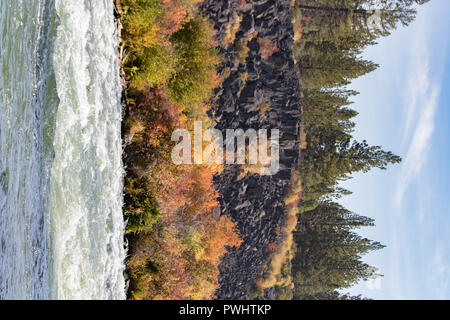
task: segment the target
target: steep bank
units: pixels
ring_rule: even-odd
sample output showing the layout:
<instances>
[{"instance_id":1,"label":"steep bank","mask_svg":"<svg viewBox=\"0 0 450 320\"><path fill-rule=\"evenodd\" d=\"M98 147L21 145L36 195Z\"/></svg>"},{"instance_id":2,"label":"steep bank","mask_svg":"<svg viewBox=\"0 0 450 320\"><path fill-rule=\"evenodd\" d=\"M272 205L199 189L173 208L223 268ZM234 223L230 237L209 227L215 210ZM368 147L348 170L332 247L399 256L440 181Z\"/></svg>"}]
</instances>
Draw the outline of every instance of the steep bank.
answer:
<instances>
[{"instance_id":1,"label":"steep bank","mask_svg":"<svg viewBox=\"0 0 450 320\"><path fill-rule=\"evenodd\" d=\"M280 242L285 213L284 199L291 177L291 170L298 161L299 136L301 116L300 111L300 89L292 52L293 36L292 19L289 0L227 1L207 0L200 7L214 22L220 50L224 57L224 63L219 70L224 80L216 92L215 101L214 117L220 130L240 128L269 129L280 129L280 171L274 176L264 176L248 173L242 176L242 169L236 166L229 166L214 180L220 195L221 212L232 216L238 225L243 241L240 247L230 249L220 266L219 288L216 294L216 299L254 299L255 283L263 275L271 247ZM265 298L274 298L273 290L266 290Z\"/></svg>"}]
</instances>

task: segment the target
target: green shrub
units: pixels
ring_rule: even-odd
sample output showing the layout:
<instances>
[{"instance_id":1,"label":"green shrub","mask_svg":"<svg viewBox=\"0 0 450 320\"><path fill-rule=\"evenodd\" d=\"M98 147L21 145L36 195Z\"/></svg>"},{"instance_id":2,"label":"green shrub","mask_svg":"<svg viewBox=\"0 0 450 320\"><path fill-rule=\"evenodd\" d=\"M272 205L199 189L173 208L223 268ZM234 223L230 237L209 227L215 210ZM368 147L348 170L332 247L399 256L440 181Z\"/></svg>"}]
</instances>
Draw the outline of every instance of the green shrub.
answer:
<instances>
[{"instance_id":1,"label":"green shrub","mask_svg":"<svg viewBox=\"0 0 450 320\"><path fill-rule=\"evenodd\" d=\"M165 15L164 9L158 0L125 0L123 3L124 15L122 21L124 28L123 36L127 53L124 63L124 69L128 77L134 86L141 88L145 86L155 87L165 85L172 76L175 71L175 65L176 57L170 45L162 44L160 19Z\"/></svg>"},{"instance_id":2,"label":"green shrub","mask_svg":"<svg viewBox=\"0 0 450 320\"><path fill-rule=\"evenodd\" d=\"M196 258L200 256L204 253L205 248L202 242L202 237L201 233L194 228L193 227L189 227L182 231L182 242L188 251L192 252Z\"/></svg>"},{"instance_id":3,"label":"green shrub","mask_svg":"<svg viewBox=\"0 0 450 320\"><path fill-rule=\"evenodd\" d=\"M126 42L132 51L140 52L143 47L150 47L158 43L158 35L159 27L155 20L164 13L162 6L157 0L123 0L122 3L124 14L122 19L123 29L124 30L123 35Z\"/></svg>"},{"instance_id":4,"label":"green shrub","mask_svg":"<svg viewBox=\"0 0 450 320\"><path fill-rule=\"evenodd\" d=\"M147 272L151 274L155 274L158 273L159 269L161 268L160 263L157 262L152 260L147 260L146 263L145 268Z\"/></svg>"},{"instance_id":5,"label":"green shrub","mask_svg":"<svg viewBox=\"0 0 450 320\"><path fill-rule=\"evenodd\" d=\"M168 47L160 45L156 45L149 48L144 48L140 56L133 60L133 65L137 68L132 80L134 81L135 86L142 87L146 85L152 87L158 87L166 84L176 71L176 58L175 56Z\"/></svg>"},{"instance_id":6,"label":"green shrub","mask_svg":"<svg viewBox=\"0 0 450 320\"><path fill-rule=\"evenodd\" d=\"M278 300L293 300L293 290L292 286L278 286L278 284L275 288L276 295Z\"/></svg>"},{"instance_id":7,"label":"green shrub","mask_svg":"<svg viewBox=\"0 0 450 320\"><path fill-rule=\"evenodd\" d=\"M188 22L184 23L181 29L172 35L171 40L175 48L177 55L177 60L176 73L169 82L168 89L169 96L173 102L185 106L188 112L197 107L203 102L208 100L212 96L213 90L217 84L216 66L219 61L218 53L214 47L212 36L212 28L206 19L200 16L196 16Z\"/></svg>"},{"instance_id":8,"label":"green shrub","mask_svg":"<svg viewBox=\"0 0 450 320\"><path fill-rule=\"evenodd\" d=\"M128 221L126 229L126 233L133 233L146 232L150 231L152 227L158 220L160 216L159 209L155 198L154 197L146 178L128 178L126 181L124 203L124 214Z\"/></svg>"}]
</instances>

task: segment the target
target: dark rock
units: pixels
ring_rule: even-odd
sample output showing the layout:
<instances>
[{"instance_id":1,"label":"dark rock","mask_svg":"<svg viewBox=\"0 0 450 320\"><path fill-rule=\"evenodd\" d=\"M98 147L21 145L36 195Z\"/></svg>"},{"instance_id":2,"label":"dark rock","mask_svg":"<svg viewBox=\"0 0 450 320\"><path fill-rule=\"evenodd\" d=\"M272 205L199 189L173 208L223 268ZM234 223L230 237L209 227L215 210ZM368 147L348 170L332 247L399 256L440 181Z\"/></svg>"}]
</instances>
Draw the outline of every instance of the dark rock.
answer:
<instances>
[{"instance_id":1,"label":"dark rock","mask_svg":"<svg viewBox=\"0 0 450 320\"><path fill-rule=\"evenodd\" d=\"M219 288L216 293L216 299L255 299L252 293L255 283L262 275L267 259L266 247L270 243L280 241L277 231L284 223L284 199L291 176L291 170L298 162L299 131L301 118L300 107L300 89L292 52L293 36L292 18L290 8L290 0L254 0L241 7L238 0L205 0L200 7L211 19L217 31L216 35L219 43L224 37L226 25L234 14L242 15L242 21L234 45L218 47L224 59L222 70L230 67L230 75L216 92L214 104L216 107L211 114L217 124L217 129L222 130L240 128L245 129L252 128L257 130L263 128L280 130L280 171L274 176L264 176L249 174L239 179L242 169L235 165L226 166L223 172L215 178L215 185L220 194L221 214L231 215L238 225L243 241L239 248L231 248L220 265ZM248 42L249 52L245 65L236 65L236 54L233 50L237 43L256 31L259 37L273 42L280 49L267 59L262 58L257 38ZM258 105L269 102L271 109L265 114L258 113ZM275 290L268 288L260 299L275 299ZM245 71L248 75L244 88L239 76Z\"/></svg>"}]
</instances>

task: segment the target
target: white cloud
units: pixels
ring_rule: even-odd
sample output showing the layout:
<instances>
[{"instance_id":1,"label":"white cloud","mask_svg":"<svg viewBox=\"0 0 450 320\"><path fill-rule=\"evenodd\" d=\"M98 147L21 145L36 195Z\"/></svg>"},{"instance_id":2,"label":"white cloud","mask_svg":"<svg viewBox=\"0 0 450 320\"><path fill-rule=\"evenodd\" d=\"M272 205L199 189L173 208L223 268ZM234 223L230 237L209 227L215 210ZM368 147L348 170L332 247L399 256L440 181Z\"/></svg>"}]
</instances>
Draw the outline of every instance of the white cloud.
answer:
<instances>
[{"instance_id":1,"label":"white cloud","mask_svg":"<svg viewBox=\"0 0 450 320\"><path fill-rule=\"evenodd\" d=\"M428 43L430 35L429 21L430 17L425 16L418 20L412 31L414 35L410 48L409 55L410 62L404 101L406 105L405 111L406 119L403 131L403 145L410 140L408 146L406 147L407 151L396 188L395 199L395 205L400 208L406 191L412 182L420 172L427 160L427 154L430 149L435 123L435 117L440 95L442 81L440 75L432 75L430 68L430 47Z\"/></svg>"},{"instance_id":2,"label":"white cloud","mask_svg":"<svg viewBox=\"0 0 450 320\"><path fill-rule=\"evenodd\" d=\"M412 122L417 116L417 112L419 107L421 103L422 98L426 95L430 87L429 74L429 70L428 57L426 57L426 54L422 54L420 59L416 59L417 66L409 77L408 89L407 92L409 93L408 98L409 99L407 111L406 122L405 126L403 139L405 140L411 128Z\"/></svg>"},{"instance_id":3,"label":"white cloud","mask_svg":"<svg viewBox=\"0 0 450 320\"><path fill-rule=\"evenodd\" d=\"M431 280L432 289L434 293L436 299L448 299L449 290L450 274L450 269L448 265L448 257L446 256L445 249L439 245L435 250L434 256L429 267L430 268L429 272L431 276Z\"/></svg>"},{"instance_id":4,"label":"white cloud","mask_svg":"<svg viewBox=\"0 0 450 320\"><path fill-rule=\"evenodd\" d=\"M411 32L414 36L410 45L409 54L409 67L410 71L407 77L408 81L406 93L404 101L408 106L406 113L406 122L404 132L403 141L404 143L410 130L413 120L417 118L417 112L421 103L421 99L426 95L430 87L429 74L429 49L427 45L424 45L429 37L430 30L427 27L430 22L425 19L420 19L414 26Z\"/></svg>"},{"instance_id":5,"label":"white cloud","mask_svg":"<svg viewBox=\"0 0 450 320\"><path fill-rule=\"evenodd\" d=\"M420 172L427 159L427 154L430 150L432 137L435 125L435 117L441 89L440 84L431 84L426 94L419 98L423 103L423 109L418 118L417 122L408 151L401 170L399 182L396 189L395 204L400 207L406 190L414 179ZM429 82L428 78L426 81Z\"/></svg>"}]
</instances>

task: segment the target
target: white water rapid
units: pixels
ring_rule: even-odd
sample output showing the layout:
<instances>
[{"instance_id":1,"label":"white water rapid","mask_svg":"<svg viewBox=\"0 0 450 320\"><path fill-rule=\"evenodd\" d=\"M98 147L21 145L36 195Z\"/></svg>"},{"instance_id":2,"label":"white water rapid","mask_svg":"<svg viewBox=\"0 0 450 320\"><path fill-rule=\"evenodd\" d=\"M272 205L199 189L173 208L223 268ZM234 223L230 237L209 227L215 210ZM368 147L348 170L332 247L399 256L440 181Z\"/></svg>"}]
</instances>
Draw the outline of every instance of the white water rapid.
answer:
<instances>
[{"instance_id":1,"label":"white water rapid","mask_svg":"<svg viewBox=\"0 0 450 320\"><path fill-rule=\"evenodd\" d=\"M125 299L123 271L124 265L122 198L123 177L121 137L120 131L121 115L120 95L121 91L117 51L117 37L111 0L0 0L0 299Z\"/></svg>"}]
</instances>

